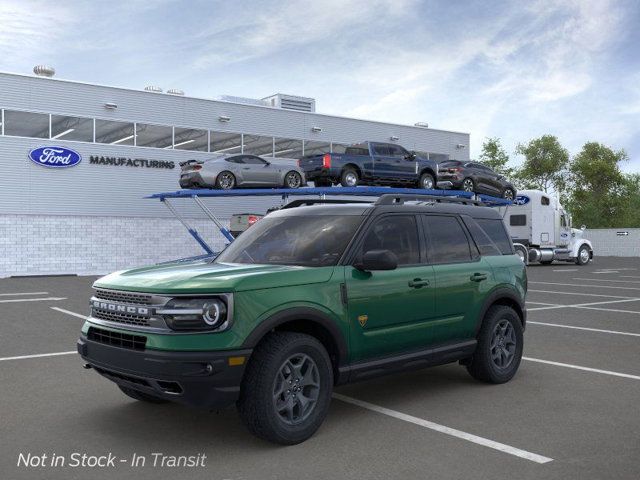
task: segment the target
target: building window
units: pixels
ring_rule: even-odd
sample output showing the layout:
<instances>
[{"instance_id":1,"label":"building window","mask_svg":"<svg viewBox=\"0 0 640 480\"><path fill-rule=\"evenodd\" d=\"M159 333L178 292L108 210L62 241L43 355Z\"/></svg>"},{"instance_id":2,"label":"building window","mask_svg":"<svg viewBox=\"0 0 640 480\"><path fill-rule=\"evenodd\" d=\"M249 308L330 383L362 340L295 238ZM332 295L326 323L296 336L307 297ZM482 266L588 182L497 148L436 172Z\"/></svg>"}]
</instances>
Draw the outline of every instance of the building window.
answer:
<instances>
[{"instance_id":1,"label":"building window","mask_svg":"<svg viewBox=\"0 0 640 480\"><path fill-rule=\"evenodd\" d=\"M269 137L253 135L244 134L244 142L243 153L262 156L273 157L273 137Z\"/></svg>"},{"instance_id":2,"label":"building window","mask_svg":"<svg viewBox=\"0 0 640 480\"><path fill-rule=\"evenodd\" d=\"M303 141L301 140L281 138L274 138L274 157L283 158L290 158L297 159L303 157Z\"/></svg>"},{"instance_id":3,"label":"building window","mask_svg":"<svg viewBox=\"0 0 640 480\"><path fill-rule=\"evenodd\" d=\"M174 133L174 142L173 149L200 151L207 152L208 150L208 132L205 130L189 129L176 127Z\"/></svg>"},{"instance_id":4,"label":"building window","mask_svg":"<svg viewBox=\"0 0 640 480\"><path fill-rule=\"evenodd\" d=\"M87 118L76 117L56 115L51 115L51 139L58 139L74 141L93 142L93 119Z\"/></svg>"},{"instance_id":5,"label":"building window","mask_svg":"<svg viewBox=\"0 0 640 480\"><path fill-rule=\"evenodd\" d=\"M304 156L318 155L331 152L331 144L328 142L311 141L305 140L304 143Z\"/></svg>"},{"instance_id":6,"label":"building window","mask_svg":"<svg viewBox=\"0 0 640 480\"><path fill-rule=\"evenodd\" d=\"M173 143L173 131L172 127L158 125L137 123L136 126L136 146L160 148L171 148Z\"/></svg>"},{"instance_id":7,"label":"building window","mask_svg":"<svg viewBox=\"0 0 640 480\"><path fill-rule=\"evenodd\" d=\"M134 124L132 123L97 119L95 123L95 141L98 143L124 145L134 146Z\"/></svg>"},{"instance_id":8,"label":"building window","mask_svg":"<svg viewBox=\"0 0 640 480\"><path fill-rule=\"evenodd\" d=\"M50 116L47 114L43 114L8 110L4 110L4 135L49 139L49 128Z\"/></svg>"},{"instance_id":9,"label":"building window","mask_svg":"<svg viewBox=\"0 0 640 480\"><path fill-rule=\"evenodd\" d=\"M242 134L220 132L210 131L210 153L230 154L241 153L242 151Z\"/></svg>"}]
</instances>

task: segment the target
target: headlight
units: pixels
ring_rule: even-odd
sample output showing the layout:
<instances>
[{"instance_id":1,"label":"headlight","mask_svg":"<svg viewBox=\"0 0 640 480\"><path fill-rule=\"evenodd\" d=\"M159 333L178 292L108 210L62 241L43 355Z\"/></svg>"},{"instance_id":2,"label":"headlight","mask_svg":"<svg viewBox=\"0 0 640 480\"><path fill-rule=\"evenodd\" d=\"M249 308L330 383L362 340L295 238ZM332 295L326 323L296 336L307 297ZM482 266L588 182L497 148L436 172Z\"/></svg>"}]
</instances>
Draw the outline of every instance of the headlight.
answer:
<instances>
[{"instance_id":1,"label":"headlight","mask_svg":"<svg viewBox=\"0 0 640 480\"><path fill-rule=\"evenodd\" d=\"M229 323L228 307L223 298L173 298L164 307L156 312L162 316L167 324L171 329L179 331L192 330L221 330L227 327Z\"/></svg>"}]
</instances>

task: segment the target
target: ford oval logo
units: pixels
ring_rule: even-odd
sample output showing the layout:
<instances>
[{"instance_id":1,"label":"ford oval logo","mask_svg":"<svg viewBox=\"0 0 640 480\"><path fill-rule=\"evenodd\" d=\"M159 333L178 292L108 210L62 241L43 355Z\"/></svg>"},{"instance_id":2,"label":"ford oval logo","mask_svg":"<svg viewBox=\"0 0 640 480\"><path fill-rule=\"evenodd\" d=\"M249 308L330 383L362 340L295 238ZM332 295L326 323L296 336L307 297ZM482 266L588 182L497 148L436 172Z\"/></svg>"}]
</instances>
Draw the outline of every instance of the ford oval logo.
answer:
<instances>
[{"instance_id":1,"label":"ford oval logo","mask_svg":"<svg viewBox=\"0 0 640 480\"><path fill-rule=\"evenodd\" d=\"M41 147L31 150L28 156L31 161L41 166L55 168L63 168L72 167L80 163L82 159L81 155L75 151L67 148L54 146L48 146L46 147Z\"/></svg>"},{"instance_id":2,"label":"ford oval logo","mask_svg":"<svg viewBox=\"0 0 640 480\"><path fill-rule=\"evenodd\" d=\"M530 199L528 196L524 195L517 195L516 198L513 203L516 205L526 205L528 202L529 204Z\"/></svg>"}]
</instances>

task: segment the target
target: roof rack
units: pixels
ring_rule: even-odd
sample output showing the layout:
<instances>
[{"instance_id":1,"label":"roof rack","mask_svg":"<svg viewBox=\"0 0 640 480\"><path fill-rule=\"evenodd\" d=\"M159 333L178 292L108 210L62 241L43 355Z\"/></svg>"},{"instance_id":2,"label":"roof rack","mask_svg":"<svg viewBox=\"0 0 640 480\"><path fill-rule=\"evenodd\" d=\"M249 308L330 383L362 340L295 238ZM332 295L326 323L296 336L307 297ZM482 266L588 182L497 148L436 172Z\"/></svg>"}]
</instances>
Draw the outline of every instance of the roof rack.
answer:
<instances>
[{"instance_id":1,"label":"roof rack","mask_svg":"<svg viewBox=\"0 0 640 480\"><path fill-rule=\"evenodd\" d=\"M428 194L384 194L373 204L378 205L382 205L403 204L407 201L420 201L427 200L434 203L454 203L466 205L486 206L486 204L478 200L472 198L458 197L445 197Z\"/></svg>"},{"instance_id":2,"label":"roof rack","mask_svg":"<svg viewBox=\"0 0 640 480\"><path fill-rule=\"evenodd\" d=\"M302 206L309 206L321 204L355 204L353 203L362 204L371 204L372 201L359 200L343 199L298 199L292 201L281 207L277 210L285 209L294 208Z\"/></svg>"}]
</instances>

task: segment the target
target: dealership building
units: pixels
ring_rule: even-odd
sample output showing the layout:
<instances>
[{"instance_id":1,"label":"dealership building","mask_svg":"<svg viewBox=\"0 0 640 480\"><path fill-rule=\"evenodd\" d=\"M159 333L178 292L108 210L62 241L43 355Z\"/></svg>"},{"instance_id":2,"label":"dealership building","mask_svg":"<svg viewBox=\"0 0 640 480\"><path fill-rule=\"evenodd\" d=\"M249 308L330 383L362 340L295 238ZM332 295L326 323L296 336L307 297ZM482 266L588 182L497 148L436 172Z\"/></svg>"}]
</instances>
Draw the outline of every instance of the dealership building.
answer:
<instances>
[{"instance_id":1,"label":"dealership building","mask_svg":"<svg viewBox=\"0 0 640 480\"><path fill-rule=\"evenodd\" d=\"M314 99L280 94L262 99L223 97L216 99L193 98L176 89L164 92L155 86L137 90L55 79L49 67L35 67L36 76L0 73L0 276L48 274L100 274L119 269L203 253L185 229L159 201L143 198L153 193L179 190L179 163L190 159L204 160L220 153L246 153L272 157L275 162L292 162L304 155L328 152L343 152L346 145L366 140L395 143L437 159L469 159L469 134L428 128L426 124L400 125L316 113ZM261 213L282 202L281 196L249 198L207 199L206 203L225 223L233 213ZM189 201L175 201L176 209L217 249L225 245L214 225ZM39 155L51 148L70 150L78 154L66 168L49 168L30 159L30 152L38 149Z\"/></svg>"}]
</instances>

